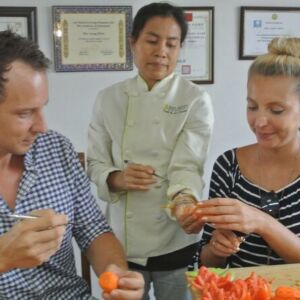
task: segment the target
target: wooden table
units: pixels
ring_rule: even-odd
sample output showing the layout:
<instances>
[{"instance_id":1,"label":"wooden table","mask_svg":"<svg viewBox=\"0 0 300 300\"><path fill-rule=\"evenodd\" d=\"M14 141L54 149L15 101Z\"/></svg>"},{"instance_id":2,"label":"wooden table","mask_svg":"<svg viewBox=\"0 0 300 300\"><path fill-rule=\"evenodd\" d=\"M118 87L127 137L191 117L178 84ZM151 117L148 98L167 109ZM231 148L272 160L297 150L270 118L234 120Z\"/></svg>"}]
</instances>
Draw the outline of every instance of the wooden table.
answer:
<instances>
[{"instance_id":1,"label":"wooden table","mask_svg":"<svg viewBox=\"0 0 300 300\"><path fill-rule=\"evenodd\" d=\"M246 278L251 272L255 272L255 273L264 277L268 279L275 279L272 282L272 287L275 288L281 285L295 286L296 284L300 282L300 263L296 264L286 264L280 265L264 266L254 267L240 268L232 269L237 278Z\"/></svg>"},{"instance_id":2,"label":"wooden table","mask_svg":"<svg viewBox=\"0 0 300 300\"><path fill-rule=\"evenodd\" d=\"M299 287L300 277L300 263L295 264L288 264L278 265L266 266L252 267L236 268L230 269L234 272L235 279L240 278L245 278L249 276L251 272L255 272L257 274L262 276L267 279L272 280L272 288L275 289L279 286L282 285L295 286ZM193 299L197 300L200 298L193 292Z\"/></svg>"}]
</instances>

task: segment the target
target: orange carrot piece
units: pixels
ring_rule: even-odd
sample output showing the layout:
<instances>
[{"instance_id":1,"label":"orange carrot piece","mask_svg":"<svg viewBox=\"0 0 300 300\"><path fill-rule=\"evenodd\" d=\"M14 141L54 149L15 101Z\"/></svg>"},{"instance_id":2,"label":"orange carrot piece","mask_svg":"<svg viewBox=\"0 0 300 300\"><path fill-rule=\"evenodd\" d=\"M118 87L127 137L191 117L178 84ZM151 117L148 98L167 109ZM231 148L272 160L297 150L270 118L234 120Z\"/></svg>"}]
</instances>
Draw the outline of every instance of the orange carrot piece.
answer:
<instances>
[{"instance_id":1,"label":"orange carrot piece","mask_svg":"<svg viewBox=\"0 0 300 300\"><path fill-rule=\"evenodd\" d=\"M279 286L276 290L275 292L275 296L285 299L290 298L300 299L300 290L293 287L287 286Z\"/></svg>"},{"instance_id":2,"label":"orange carrot piece","mask_svg":"<svg viewBox=\"0 0 300 300\"><path fill-rule=\"evenodd\" d=\"M254 300L268 300L270 299L270 295L266 289L262 287L259 287L254 296Z\"/></svg>"},{"instance_id":3,"label":"orange carrot piece","mask_svg":"<svg viewBox=\"0 0 300 300\"><path fill-rule=\"evenodd\" d=\"M109 293L113 290L117 288L118 288L118 282L119 278L118 277L115 273L108 271L104 272L99 276L98 282L103 291Z\"/></svg>"}]
</instances>

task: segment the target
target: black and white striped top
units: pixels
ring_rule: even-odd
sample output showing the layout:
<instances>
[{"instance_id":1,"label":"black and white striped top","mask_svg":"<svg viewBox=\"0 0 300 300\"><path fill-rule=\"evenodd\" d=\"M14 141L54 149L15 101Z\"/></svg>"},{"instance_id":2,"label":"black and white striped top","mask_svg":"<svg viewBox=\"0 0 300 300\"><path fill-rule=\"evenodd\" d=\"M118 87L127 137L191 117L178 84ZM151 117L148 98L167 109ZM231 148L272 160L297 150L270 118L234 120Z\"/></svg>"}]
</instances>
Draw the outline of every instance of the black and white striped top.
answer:
<instances>
[{"instance_id":1,"label":"black and white striped top","mask_svg":"<svg viewBox=\"0 0 300 300\"><path fill-rule=\"evenodd\" d=\"M209 198L222 197L236 198L245 203L255 207L260 208L260 190L265 191L264 189L253 183L248 180L241 173L236 157L236 149L232 149L219 156L214 165L210 185ZM250 234L240 246L240 251L228 258L229 265L233 267L250 266L272 264L281 264L285 262L270 248L269 248L265 241L257 234ZM280 212L279 215L279 221L298 236L300 236L300 176L291 183L281 189L276 191L279 201ZM213 229L210 225L205 225L204 232L201 245L203 245L209 242Z\"/></svg>"}]
</instances>

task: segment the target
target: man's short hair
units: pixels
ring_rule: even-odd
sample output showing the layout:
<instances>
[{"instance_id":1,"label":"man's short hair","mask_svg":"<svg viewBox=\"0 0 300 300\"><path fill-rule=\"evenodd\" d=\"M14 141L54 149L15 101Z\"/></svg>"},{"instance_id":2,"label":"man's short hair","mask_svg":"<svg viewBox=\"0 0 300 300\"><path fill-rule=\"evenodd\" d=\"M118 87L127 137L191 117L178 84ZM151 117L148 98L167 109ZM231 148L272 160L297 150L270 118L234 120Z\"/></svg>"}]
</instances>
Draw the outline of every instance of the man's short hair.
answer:
<instances>
[{"instance_id":1,"label":"man's short hair","mask_svg":"<svg viewBox=\"0 0 300 300\"><path fill-rule=\"evenodd\" d=\"M0 101L2 101L5 95L5 83L7 79L5 77L5 73L9 71L12 63L16 61L20 61L31 66L34 70L39 71L46 71L49 66L49 60L39 48L39 46L34 42L13 32L10 29L5 31L0 31Z\"/></svg>"}]
</instances>

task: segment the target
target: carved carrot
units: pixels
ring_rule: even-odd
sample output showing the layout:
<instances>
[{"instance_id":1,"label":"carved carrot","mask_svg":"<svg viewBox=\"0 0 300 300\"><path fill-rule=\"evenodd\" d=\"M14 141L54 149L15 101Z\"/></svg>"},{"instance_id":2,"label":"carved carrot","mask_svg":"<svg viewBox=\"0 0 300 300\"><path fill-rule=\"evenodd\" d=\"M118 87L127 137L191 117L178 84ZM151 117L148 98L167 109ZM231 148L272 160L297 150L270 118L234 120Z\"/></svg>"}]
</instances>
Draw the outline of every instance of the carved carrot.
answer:
<instances>
[{"instance_id":1,"label":"carved carrot","mask_svg":"<svg viewBox=\"0 0 300 300\"><path fill-rule=\"evenodd\" d=\"M100 286L103 290L105 292L109 293L113 290L117 288L118 288L118 280L119 280L118 276L114 273L110 271L105 271L107 272L103 272L99 277L98 281Z\"/></svg>"}]
</instances>

